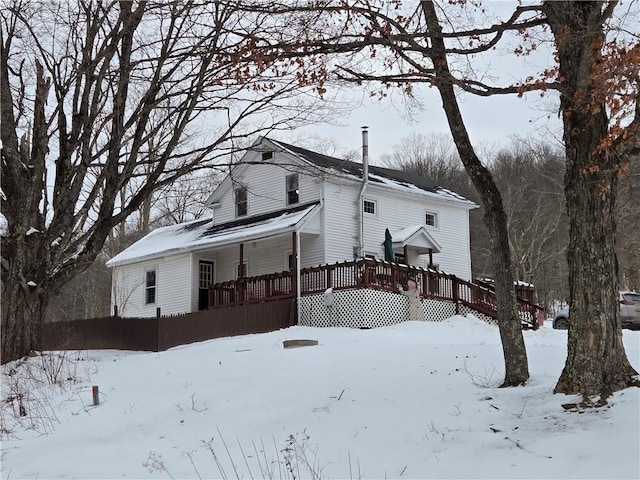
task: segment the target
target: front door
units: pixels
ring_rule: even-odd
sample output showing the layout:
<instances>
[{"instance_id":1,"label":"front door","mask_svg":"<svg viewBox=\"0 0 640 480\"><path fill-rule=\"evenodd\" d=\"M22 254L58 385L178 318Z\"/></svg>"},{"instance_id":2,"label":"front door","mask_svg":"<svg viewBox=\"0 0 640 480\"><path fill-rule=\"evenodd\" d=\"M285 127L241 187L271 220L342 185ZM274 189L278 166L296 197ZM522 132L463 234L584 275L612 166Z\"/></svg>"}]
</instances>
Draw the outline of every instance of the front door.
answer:
<instances>
[{"instance_id":1,"label":"front door","mask_svg":"<svg viewBox=\"0 0 640 480\"><path fill-rule=\"evenodd\" d=\"M209 304L209 287L213 285L214 277L214 262L201 260L199 262L199 286L198 309L203 310L207 309Z\"/></svg>"}]
</instances>

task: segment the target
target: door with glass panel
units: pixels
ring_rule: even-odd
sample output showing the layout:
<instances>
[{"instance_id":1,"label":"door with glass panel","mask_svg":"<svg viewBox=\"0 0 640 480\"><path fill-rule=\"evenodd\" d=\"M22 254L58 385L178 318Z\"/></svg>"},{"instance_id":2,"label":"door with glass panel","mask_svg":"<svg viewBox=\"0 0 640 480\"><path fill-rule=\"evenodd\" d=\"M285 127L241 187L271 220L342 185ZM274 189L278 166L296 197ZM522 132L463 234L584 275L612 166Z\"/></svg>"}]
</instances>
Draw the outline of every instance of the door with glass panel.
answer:
<instances>
[{"instance_id":1,"label":"door with glass panel","mask_svg":"<svg viewBox=\"0 0 640 480\"><path fill-rule=\"evenodd\" d=\"M208 308L209 298L209 289L212 284L213 286L214 278L214 262L201 260L199 262L199 286L198 309L203 310Z\"/></svg>"}]
</instances>

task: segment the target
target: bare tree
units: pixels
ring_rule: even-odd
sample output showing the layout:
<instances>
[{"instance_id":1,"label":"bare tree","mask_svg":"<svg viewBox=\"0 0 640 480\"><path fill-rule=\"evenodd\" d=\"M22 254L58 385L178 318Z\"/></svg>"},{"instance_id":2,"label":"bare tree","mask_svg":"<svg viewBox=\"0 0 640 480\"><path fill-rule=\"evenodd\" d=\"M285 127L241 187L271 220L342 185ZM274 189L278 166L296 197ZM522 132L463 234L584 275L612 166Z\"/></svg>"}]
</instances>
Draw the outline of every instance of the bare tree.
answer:
<instances>
[{"instance_id":1,"label":"bare tree","mask_svg":"<svg viewBox=\"0 0 640 480\"><path fill-rule=\"evenodd\" d=\"M638 101L640 57L637 10L614 0L605 2L544 1L517 5L506 19L487 22L480 2L411 2L410 7L401 2L325 2L321 5L293 2L278 6L278 12L291 23L291 16L297 14L308 33L304 40L287 38L286 29L256 42L269 55L302 58L332 55L327 62L327 75L317 80L303 70L308 64L301 60L302 80L321 84L324 90L329 69L342 80L383 84L372 94L384 97L388 88L397 87L411 100L417 83L437 87L458 152L481 196L492 241L496 271L503 272L497 280L501 329L505 359L514 369L507 368L507 385L527 380L522 336L517 333L506 217L499 192L473 147L455 94L461 91L480 96L511 95L553 91L559 94L566 162L564 185L569 223L568 265L572 316L566 365L555 392L605 395L609 392L637 383L623 348L617 294L619 282L616 252L616 194L620 172L628 167L640 150L640 105ZM472 59L502 47L515 60L538 50L541 46L548 46L548 66L514 81L493 82L493 75L474 71Z\"/></svg>"},{"instance_id":2,"label":"bare tree","mask_svg":"<svg viewBox=\"0 0 640 480\"><path fill-rule=\"evenodd\" d=\"M442 134L426 134L413 132L406 137L401 138L397 144L392 147L392 152L381 155L381 161L391 167L407 170L430 179L439 185L457 191L462 194L466 194L469 189L468 176L461 165L455 145L449 136Z\"/></svg>"},{"instance_id":3,"label":"bare tree","mask_svg":"<svg viewBox=\"0 0 640 480\"><path fill-rule=\"evenodd\" d=\"M325 116L331 104L315 105L319 91L303 87L292 66L264 61L255 50L253 34L271 24L268 14L243 10L237 2L181 2L112 0L106 1L41 2L26 0L3 0L0 10L0 70L2 163L1 210L7 226L2 236L2 363L41 347L43 316L52 294L91 265L113 228L139 209L153 193L191 171L208 168L233 151L239 140L269 130L289 128Z\"/></svg>"},{"instance_id":4,"label":"bare tree","mask_svg":"<svg viewBox=\"0 0 640 480\"><path fill-rule=\"evenodd\" d=\"M564 207L563 173L564 169L564 156L541 141L514 139L511 147L500 151L492 162L490 168L503 197L508 220L509 237L516 278L535 284L538 300L548 308L553 305L554 301L568 298L566 250L568 239L567 217Z\"/></svg>"}]
</instances>

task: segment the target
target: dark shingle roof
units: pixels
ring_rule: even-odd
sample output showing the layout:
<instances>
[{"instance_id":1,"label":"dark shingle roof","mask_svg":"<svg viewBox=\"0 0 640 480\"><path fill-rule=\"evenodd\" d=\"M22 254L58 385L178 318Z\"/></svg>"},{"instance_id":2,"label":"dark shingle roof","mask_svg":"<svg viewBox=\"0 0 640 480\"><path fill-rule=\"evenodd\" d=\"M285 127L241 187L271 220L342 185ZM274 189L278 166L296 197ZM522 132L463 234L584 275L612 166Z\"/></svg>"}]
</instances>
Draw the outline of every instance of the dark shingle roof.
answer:
<instances>
[{"instance_id":1,"label":"dark shingle roof","mask_svg":"<svg viewBox=\"0 0 640 480\"><path fill-rule=\"evenodd\" d=\"M331 168L343 173L353 175L361 178L363 174L362 164L329 156L279 141L271 140L275 143L280 145L313 164L323 168ZM401 184L412 185L422 190L435 193L439 192L440 188L435 184L426 178L410 172L370 165L369 168L369 181L375 183L385 183L376 177L377 176L385 178Z\"/></svg>"},{"instance_id":2,"label":"dark shingle roof","mask_svg":"<svg viewBox=\"0 0 640 480\"><path fill-rule=\"evenodd\" d=\"M182 228L184 232L200 229L204 225L208 223L212 225L202 232L199 238L207 238L219 233L232 230L240 227L255 226L284 215L288 215L299 212L319 203L320 202L311 202L259 215L249 216L235 220L219 224L212 224L211 219L194 222L183 226Z\"/></svg>"}]
</instances>

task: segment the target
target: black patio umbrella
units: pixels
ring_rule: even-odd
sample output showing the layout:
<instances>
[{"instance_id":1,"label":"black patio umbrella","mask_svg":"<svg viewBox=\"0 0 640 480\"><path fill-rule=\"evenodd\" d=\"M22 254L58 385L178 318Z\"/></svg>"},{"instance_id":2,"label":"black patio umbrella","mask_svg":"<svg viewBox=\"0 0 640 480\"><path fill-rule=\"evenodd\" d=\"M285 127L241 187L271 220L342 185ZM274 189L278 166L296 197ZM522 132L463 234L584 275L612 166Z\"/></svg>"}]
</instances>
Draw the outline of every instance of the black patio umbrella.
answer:
<instances>
[{"instance_id":1,"label":"black patio umbrella","mask_svg":"<svg viewBox=\"0 0 640 480\"><path fill-rule=\"evenodd\" d=\"M383 244L384 246L384 257L385 261L394 262L394 257L392 241L392 237L390 232L388 228L385 231L385 239Z\"/></svg>"}]
</instances>

